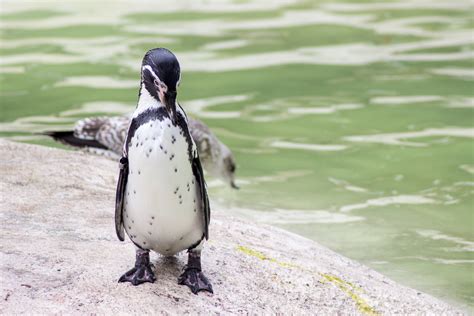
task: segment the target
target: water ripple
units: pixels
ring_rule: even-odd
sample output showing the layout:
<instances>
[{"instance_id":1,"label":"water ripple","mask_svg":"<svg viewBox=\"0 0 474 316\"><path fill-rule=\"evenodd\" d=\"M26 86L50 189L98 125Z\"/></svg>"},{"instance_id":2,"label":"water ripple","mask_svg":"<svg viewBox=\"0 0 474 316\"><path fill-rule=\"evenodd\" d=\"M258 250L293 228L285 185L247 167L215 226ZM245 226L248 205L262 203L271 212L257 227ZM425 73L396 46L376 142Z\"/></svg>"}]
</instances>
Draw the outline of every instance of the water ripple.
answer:
<instances>
[{"instance_id":1,"label":"water ripple","mask_svg":"<svg viewBox=\"0 0 474 316\"><path fill-rule=\"evenodd\" d=\"M376 104L387 105L393 105L406 104L419 103L434 102L444 100L444 98L440 96L432 95L428 95L426 96L393 96L375 97L370 100L370 103Z\"/></svg>"},{"instance_id":2,"label":"water ripple","mask_svg":"<svg viewBox=\"0 0 474 316\"><path fill-rule=\"evenodd\" d=\"M300 143L284 141L280 141L276 140L276 141L271 141L270 146L275 148L294 149L313 151L324 151L322 152L331 151L339 151L343 150L347 148L348 147L344 145L326 144L316 144Z\"/></svg>"},{"instance_id":3,"label":"water ripple","mask_svg":"<svg viewBox=\"0 0 474 316\"><path fill-rule=\"evenodd\" d=\"M352 142L380 143L388 145L396 145L420 147L427 146L425 143L402 141L403 139L418 138L438 136L464 137L469 138L474 138L474 128L450 127L445 128L431 128L420 131L408 132L394 133L378 134L368 135L350 136L344 137L344 140Z\"/></svg>"},{"instance_id":4,"label":"water ripple","mask_svg":"<svg viewBox=\"0 0 474 316\"><path fill-rule=\"evenodd\" d=\"M102 89L108 89L112 88L116 89L129 88L134 88L138 89L139 84L138 84L137 80L131 80L115 78L104 76L80 76L76 77L66 77L61 81L57 82L54 86L59 87L66 87L77 86L93 88Z\"/></svg>"},{"instance_id":5,"label":"water ripple","mask_svg":"<svg viewBox=\"0 0 474 316\"><path fill-rule=\"evenodd\" d=\"M364 209L373 206L383 206L405 204L415 205L420 204L432 204L437 202L433 199L418 195L400 195L396 196L391 196L378 198L374 199L370 199L363 203L347 205L341 207L340 210L342 212L350 212L354 210Z\"/></svg>"}]
</instances>

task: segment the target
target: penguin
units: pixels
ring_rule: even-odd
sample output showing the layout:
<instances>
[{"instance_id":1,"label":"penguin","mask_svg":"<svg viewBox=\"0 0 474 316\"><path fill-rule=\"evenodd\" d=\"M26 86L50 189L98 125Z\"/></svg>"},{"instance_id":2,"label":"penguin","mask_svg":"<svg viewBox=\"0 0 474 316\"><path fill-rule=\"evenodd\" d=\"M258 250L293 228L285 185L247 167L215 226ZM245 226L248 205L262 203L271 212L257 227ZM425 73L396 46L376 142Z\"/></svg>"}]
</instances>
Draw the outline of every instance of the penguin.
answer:
<instances>
[{"instance_id":1,"label":"penguin","mask_svg":"<svg viewBox=\"0 0 474 316\"><path fill-rule=\"evenodd\" d=\"M204 242L209 238L210 206L203 171L197 149L189 131L186 113L176 100L181 76L179 62L172 52L164 48L158 48L148 51L144 56L141 69L141 83L137 107L131 120L119 165L120 169L116 193L115 218L115 228L119 240L124 241L125 232L136 247L136 257L135 266L120 277L119 282L129 282L135 285L156 280L150 261L150 250L165 256L172 256L184 250L188 250L188 262L178 280L178 284L188 286L195 295L201 291L213 292L212 285L201 270L201 252Z\"/></svg>"},{"instance_id":2,"label":"penguin","mask_svg":"<svg viewBox=\"0 0 474 316\"><path fill-rule=\"evenodd\" d=\"M88 117L77 121L74 126L73 130L61 131L49 131L43 132L40 134L51 137L55 140L64 144L113 159L120 159L122 152L123 144L126 138L129 125L130 125L131 115L125 115L123 116L114 116L110 117L106 116ZM192 138L196 144L201 163L205 171L214 177L219 178L233 189L239 189L235 181L236 161L232 152L224 143L219 140L206 124L196 118L188 117L188 125Z\"/></svg>"}]
</instances>

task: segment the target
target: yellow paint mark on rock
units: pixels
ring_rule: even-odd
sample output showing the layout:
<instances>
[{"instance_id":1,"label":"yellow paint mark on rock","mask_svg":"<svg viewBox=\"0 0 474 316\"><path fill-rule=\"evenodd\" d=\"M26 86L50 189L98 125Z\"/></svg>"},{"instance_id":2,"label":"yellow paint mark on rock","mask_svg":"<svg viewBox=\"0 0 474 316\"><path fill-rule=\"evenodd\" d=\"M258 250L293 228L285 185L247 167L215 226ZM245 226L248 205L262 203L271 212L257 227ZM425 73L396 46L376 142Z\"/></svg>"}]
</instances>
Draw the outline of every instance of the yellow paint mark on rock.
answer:
<instances>
[{"instance_id":1,"label":"yellow paint mark on rock","mask_svg":"<svg viewBox=\"0 0 474 316\"><path fill-rule=\"evenodd\" d=\"M372 307L361 297L354 291L358 289L352 283L344 281L340 278L333 275L328 274L320 273L321 276L328 281L336 285L340 289L348 295L356 304L359 310L363 313L367 315L379 315L379 313Z\"/></svg>"},{"instance_id":2,"label":"yellow paint mark on rock","mask_svg":"<svg viewBox=\"0 0 474 316\"><path fill-rule=\"evenodd\" d=\"M257 258L261 260L266 260L277 264L283 267L296 268L300 268L299 266L289 263L279 261L273 258L271 258L260 252L250 248L242 246L238 246L237 249L238 250L246 254Z\"/></svg>"},{"instance_id":3,"label":"yellow paint mark on rock","mask_svg":"<svg viewBox=\"0 0 474 316\"><path fill-rule=\"evenodd\" d=\"M261 260L268 260L269 258L262 253L258 251L242 246L238 246L237 249L238 250L248 255L253 256Z\"/></svg>"},{"instance_id":4,"label":"yellow paint mark on rock","mask_svg":"<svg viewBox=\"0 0 474 316\"><path fill-rule=\"evenodd\" d=\"M329 282L335 285L342 291L348 295L355 303L360 312L367 315L379 315L379 313L365 301L362 297L358 295L355 291L363 291L351 283L344 280L336 276L322 273L318 273L324 280ZM246 254L253 257L257 258L261 260L269 261L277 264L282 267L289 268L295 268L299 269L308 273L315 274L314 272L301 266L294 264L286 262L279 261L273 258L269 257L263 253L259 251L243 246L237 246L237 250Z\"/></svg>"}]
</instances>

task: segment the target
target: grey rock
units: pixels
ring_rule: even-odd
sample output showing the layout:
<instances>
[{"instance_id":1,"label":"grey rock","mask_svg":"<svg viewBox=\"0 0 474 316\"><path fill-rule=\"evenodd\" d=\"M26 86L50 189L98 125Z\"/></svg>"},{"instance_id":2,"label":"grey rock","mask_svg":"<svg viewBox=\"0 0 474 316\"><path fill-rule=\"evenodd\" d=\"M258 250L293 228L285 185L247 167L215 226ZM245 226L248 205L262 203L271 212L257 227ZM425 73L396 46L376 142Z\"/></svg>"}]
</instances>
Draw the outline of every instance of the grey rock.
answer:
<instances>
[{"instance_id":1,"label":"grey rock","mask_svg":"<svg viewBox=\"0 0 474 316\"><path fill-rule=\"evenodd\" d=\"M203 293L194 296L187 288L177 285L177 278L186 260L186 253L170 258L158 256L152 257L157 279L154 284L144 284L136 287L117 283L118 277L134 263L134 250L129 242L119 242L115 235L113 218L115 182L118 168L117 164L104 158L73 152L0 140L0 174L1 257L0 314L66 313L71 314L154 314L158 313L183 314L271 314L275 313L296 314L461 314L462 312L431 296L400 285L365 266L344 257L310 240L270 226L256 225L228 215L224 210L214 208L209 241L204 249L203 266L214 287L215 295Z\"/></svg>"}]
</instances>

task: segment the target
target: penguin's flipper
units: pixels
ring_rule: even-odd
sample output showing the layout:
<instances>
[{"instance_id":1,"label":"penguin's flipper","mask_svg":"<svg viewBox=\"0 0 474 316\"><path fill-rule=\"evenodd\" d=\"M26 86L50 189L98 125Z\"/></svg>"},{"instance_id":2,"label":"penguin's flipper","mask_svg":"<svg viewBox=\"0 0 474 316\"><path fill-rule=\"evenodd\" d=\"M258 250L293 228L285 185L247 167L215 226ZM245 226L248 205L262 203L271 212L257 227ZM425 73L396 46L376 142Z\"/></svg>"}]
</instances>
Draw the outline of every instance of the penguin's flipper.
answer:
<instances>
[{"instance_id":1,"label":"penguin's flipper","mask_svg":"<svg viewBox=\"0 0 474 316\"><path fill-rule=\"evenodd\" d=\"M115 222L116 234L120 241L124 241L125 237L124 235L123 216L123 212L125 192L128 176L128 157L121 157L119 167L120 169L116 192L115 217Z\"/></svg>"},{"instance_id":2,"label":"penguin's flipper","mask_svg":"<svg viewBox=\"0 0 474 316\"><path fill-rule=\"evenodd\" d=\"M200 198L201 202L201 211L203 212L204 222L204 237L208 240L208 230L210 219L210 206L207 191L206 184L204 178L204 174L201 163L199 157L196 152L196 157L193 158L192 163L192 167L193 173L195 177L199 187Z\"/></svg>"}]
</instances>

